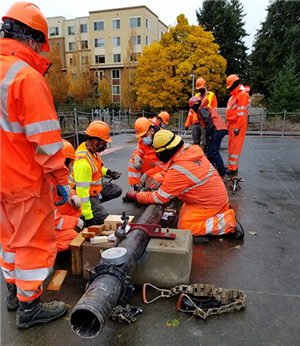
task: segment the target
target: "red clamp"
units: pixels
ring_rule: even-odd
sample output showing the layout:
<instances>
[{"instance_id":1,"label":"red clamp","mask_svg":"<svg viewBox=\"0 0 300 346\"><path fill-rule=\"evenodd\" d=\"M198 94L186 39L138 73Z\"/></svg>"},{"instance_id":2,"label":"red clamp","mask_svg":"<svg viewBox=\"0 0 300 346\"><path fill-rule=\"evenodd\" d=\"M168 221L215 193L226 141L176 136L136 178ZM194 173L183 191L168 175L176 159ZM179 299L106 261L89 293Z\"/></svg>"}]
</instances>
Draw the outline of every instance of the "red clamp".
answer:
<instances>
[{"instance_id":1,"label":"red clamp","mask_svg":"<svg viewBox=\"0 0 300 346\"><path fill-rule=\"evenodd\" d=\"M139 224L131 223L127 225L131 228L130 229L127 233L135 229L139 229L144 231L149 237L156 238L175 239L176 235L177 234L171 233L170 233L168 228L167 227L166 232L162 232L161 229L161 225L155 224ZM121 226L123 224L117 224L117 227Z\"/></svg>"}]
</instances>

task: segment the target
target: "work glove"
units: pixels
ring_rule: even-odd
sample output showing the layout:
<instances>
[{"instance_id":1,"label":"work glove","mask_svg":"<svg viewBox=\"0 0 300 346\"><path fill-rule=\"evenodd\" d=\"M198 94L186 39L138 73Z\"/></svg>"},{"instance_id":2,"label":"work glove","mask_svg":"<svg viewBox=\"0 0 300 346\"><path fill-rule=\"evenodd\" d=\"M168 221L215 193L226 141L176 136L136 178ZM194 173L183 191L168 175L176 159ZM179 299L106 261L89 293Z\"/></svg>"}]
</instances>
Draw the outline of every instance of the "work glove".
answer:
<instances>
[{"instance_id":1,"label":"work glove","mask_svg":"<svg viewBox=\"0 0 300 346\"><path fill-rule=\"evenodd\" d=\"M79 210L81 205L81 199L75 194L69 198L69 204L75 208L77 210Z\"/></svg>"},{"instance_id":2,"label":"work glove","mask_svg":"<svg viewBox=\"0 0 300 346\"><path fill-rule=\"evenodd\" d=\"M115 180L119 179L122 174L123 173L115 172L117 171L112 171L109 169L107 169L106 175L111 177L113 181L114 180Z\"/></svg>"},{"instance_id":3,"label":"work glove","mask_svg":"<svg viewBox=\"0 0 300 346\"><path fill-rule=\"evenodd\" d=\"M238 129L234 129L234 135L237 136L238 135L240 130Z\"/></svg>"},{"instance_id":4,"label":"work glove","mask_svg":"<svg viewBox=\"0 0 300 346\"><path fill-rule=\"evenodd\" d=\"M147 173L143 173L140 179L140 184L143 185L146 181L148 177L146 174Z\"/></svg>"},{"instance_id":5,"label":"work glove","mask_svg":"<svg viewBox=\"0 0 300 346\"><path fill-rule=\"evenodd\" d=\"M87 228L95 224L94 218L87 220L85 220L85 225Z\"/></svg>"},{"instance_id":6,"label":"work glove","mask_svg":"<svg viewBox=\"0 0 300 346\"><path fill-rule=\"evenodd\" d=\"M78 218L78 222L76 226L75 227L75 231L78 233L83 229L84 225L84 221L82 219Z\"/></svg>"},{"instance_id":7,"label":"work glove","mask_svg":"<svg viewBox=\"0 0 300 346\"><path fill-rule=\"evenodd\" d=\"M151 186L153 190L158 190L161 185L162 185L163 177L161 173L156 173L153 177L151 182Z\"/></svg>"},{"instance_id":8,"label":"work glove","mask_svg":"<svg viewBox=\"0 0 300 346\"><path fill-rule=\"evenodd\" d=\"M55 206L60 206L64 204L68 201L68 199L71 194L71 189L69 185L68 184L66 185L58 185L56 186L58 194L58 195L62 196L62 198L59 202L55 203L57 205Z\"/></svg>"},{"instance_id":9,"label":"work glove","mask_svg":"<svg viewBox=\"0 0 300 346\"><path fill-rule=\"evenodd\" d=\"M135 155L134 158L134 168L137 170L141 170L141 164L145 165L144 164L144 163L141 157L137 155Z\"/></svg>"},{"instance_id":10,"label":"work glove","mask_svg":"<svg viewBox=\"0 0 300 346\"><path fill-rule=\"evenodd\" d=\"M126 196L128 199L134 201L132 202L137 202L136 195L137 197L138 192L136 191L128 191L126 194Z\"/></svg>"},{"instance_id":11,"label":"work glove","mask_svg":"<svg viewBox=\"0 0 300 346\"><path fill-rule=\"evenodd\" d=\"M188 131L189 129L189 127L185 127L185 131Z\"/></svg>"}]
</instances>

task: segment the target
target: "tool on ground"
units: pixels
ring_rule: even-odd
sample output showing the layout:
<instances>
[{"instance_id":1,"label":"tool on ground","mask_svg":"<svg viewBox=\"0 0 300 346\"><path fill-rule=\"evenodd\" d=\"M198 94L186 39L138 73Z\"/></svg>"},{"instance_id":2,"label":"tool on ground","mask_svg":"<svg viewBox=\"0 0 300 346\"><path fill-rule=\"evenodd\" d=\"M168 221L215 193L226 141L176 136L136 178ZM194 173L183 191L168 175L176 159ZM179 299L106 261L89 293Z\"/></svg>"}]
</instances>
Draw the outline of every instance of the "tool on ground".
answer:
<instances>
[{"instance_id":1,"label":"tool on ground","mask_svg":"<svg viewBox=\"0 0 300 346\"><path fill-rule=\"evenodd\" d=\"M112 315L110 316L112 320L117 320L122 323L124 321L129 324L136 321L136 317L137 315L142 313L143 312L143 308L138 306L131 306L128 304L124 307L120 306L122 305L117 305L113 310Z\"/></svg>"},{"instance_id":2,"label":"tool on ground","mask_svg":"<svg viewBox=\"0 0 300 346\"><path fill-rule=\"evenodd\" d=\"M229 187L230 190L232 190L232 194L234 194L241 189L241 186L239 184L240 182L244 182L245 180L241 179L243 178L233 177L234 178L228 177L227 180L232 182L232 185L230 186Z\"/></svg>"},{"instance_id":3,"label":"tool on ground","mask_svg":"<svg viewBox=\"0 0 300 346\"><path fill-rule=\"evenodd\" d=\"M237 310L237 311L245 307L246 301L246 296L243 291L241 291L234 289L227 289L217 288L213 285L207 284L178 285L170 289L161 289L149 283L145 283L143 286L143 300L145 304L149 304L160 298L168 298L181 293L177 305L177 309L182 312L188 312L205 319L209 316ZM161 293L157 296L152 299L153 300L147 301L146 292L148 285Z\"/></svg>"},{"instance_id":4,"label":"tool on ground","mask_svg":"<svg viewBox=\"0 0 300 346\"><path fill-rule=\"evenodd\" d=\"M110 176L110 180L108 181L109 183L113 180L117 180L118 179L122 176L122 172L118 172L110 171L108 175Z\"/></svg>"}]
</instances>

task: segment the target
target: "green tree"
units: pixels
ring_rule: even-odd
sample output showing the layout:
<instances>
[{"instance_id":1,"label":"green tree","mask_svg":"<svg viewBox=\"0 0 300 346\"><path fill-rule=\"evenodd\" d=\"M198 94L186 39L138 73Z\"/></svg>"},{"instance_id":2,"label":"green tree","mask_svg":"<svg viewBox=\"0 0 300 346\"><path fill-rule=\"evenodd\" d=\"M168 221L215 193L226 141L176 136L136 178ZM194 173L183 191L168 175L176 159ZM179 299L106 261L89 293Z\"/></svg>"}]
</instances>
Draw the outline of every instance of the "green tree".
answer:
<instances>
[{"instance_id":1,"label":"green tree","mask_svg":"<svg viewBox=\"0 0 300 346\"><path fill-rule=\"evenodd\" d=\"M245 23L243 19L245 15L243 6L239 0L221 0L217 1L211 0L204 0L201 8L196 13L197 20L199 25L203 26L206 31L211 31L215 39L215 42L220 46L220 53L227 61L226 75L236 74L243 80L247 79L247 76L249 65L247 53L247 48L243 39L248 35L244 28Z\"/></svg>"},{"instance_id":2,"label":"green tree","mask_svg":"<svg viewBox=\"0 0 300 346\"><path fill-rule=\"evenodd\" d=\"M275 112L282 112L285 110L289 112L295 112L300 111L300 73L296 71L296 64L295 59L293 55L288 58L287 62L279 72L275 78L268 102L268 110Z\"/></svg>"},{"instance_id":3,"label":"green tree","mask_svg":"<svg viewBox=\"0 0 300 346\"><path fill-rule=\"evenodd\" d=\"M101 108L108 107L111 105L111 101L110 90L108 82L106 78L102 78L99 82L98 85L99 103L99 104Z\"/></svg>"},{"instance_id":4,"label":"green tree","mask_svg":"<svg viewBox=\"0 0 300 346\"><path fill-rule=\"evenodd\" d=\"M268 100L273 83L278 75L278 73L286 63L289 56L293 54L295 61L297 61L295 68L296 73L300 72L299 56L300 48L300 1L293 1L277 0L271 2L268 8L267 18L262 24L260 29L257 33L255 37L254 49L250 57L251 65L251 87L253 91L258 92L265 95L266 99Z\"/></svg>"},{"instance_id":5,"label":"green tree","mask_svg":"<svg viewBox=\"0 0 300 346\"><path fill-rule=\"evenodd\" d=\"M52 64L50 68L45 76L47 82L53 96L53 103L56 105L62 104L66 101L68 94L68 88L69 84L68 79L66 74L62 72L62 62L60 58L59 49L55 41L50 39L51 51L46 54L46 58L50 60Z\"/></svg>"},{"instance_id":6,"label":"green tree","mask_svg":"<svg viewBox=\"0 0 300 346\"><path fill-rule=\"evenodd\" d=\"M164 109L168 111L176 109L179 107L187 107L189 98L191 97L192 83L191 74L204 77L207 81L208 89L220 94L225 94L226 90L222 83L225 79L226 60L222 56L218 54L219 46L215 43L211 33L206 31L200 26L189 25L187 20L183 14L177 16L177 25L171 28L164 34L159 42L154 42L143 50L142 54L138 59L134 91L136 92L138 105L154 111Z\"/></svg>"}]
</instances>

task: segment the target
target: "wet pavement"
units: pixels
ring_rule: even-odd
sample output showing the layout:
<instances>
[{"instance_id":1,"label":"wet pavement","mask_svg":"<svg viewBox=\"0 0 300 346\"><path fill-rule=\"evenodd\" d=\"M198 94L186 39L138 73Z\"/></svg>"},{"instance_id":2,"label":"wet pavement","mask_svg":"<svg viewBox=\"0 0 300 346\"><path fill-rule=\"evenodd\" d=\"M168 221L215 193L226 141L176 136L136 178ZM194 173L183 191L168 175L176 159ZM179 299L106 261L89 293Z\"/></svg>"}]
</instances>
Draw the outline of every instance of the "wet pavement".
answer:
<instances>
[{"instance_id":1,"label":"wet pavement","mask_svg":"<svg viewBox=\"0 0 300 346\"><path fill-rule=\"evenodd\" d=\"M15 312L6 312L6 287L2 276L1 281L1 345L51 346L56 345L91 345L113 346L117 345L170 346L192 345L213 346L219 345L242 346L283 346L296 346L300 344L300 137L274 137L246 136L240 162L239 176L246 181L240 183L241 189L233 195L229 189L230 182L226 182L230 201L245 231L245 241L215 238L203 245L193 245L193 263L190 283L212 284L218 287L242 290L247 296L246 308L240 311L209 317L206 321L188 314L178 312L176 308L178 296L161 299L149 305L143 304L141 287L137 287L129 303L143 307L144 311L132 325L109 320L99 336L92 339L84 339L73 332L68 319L71 311L83 294L86 282L82 278L71 275L71 256L69 250L59 254L54 269L68 269L69 273L59 291L46 291L52 275L46 280L42 297L42 301L63 300L72 306L65 318L23 331L17 331L15 324ZM127 182L127 164L135 145L134 134L115 136L110 151L102 157L106 167L124 172L118 182L124 192L128 189ZM124 203L119 199L104 204L110 214L120 214L124 211L129 215L140 215L146 207L137 208L130 204ZM222 144L221 153L226 162L227 137ZM176 326L168 326L166 322L175 319L180 323Z\"/></svg>"}]
</instances>

